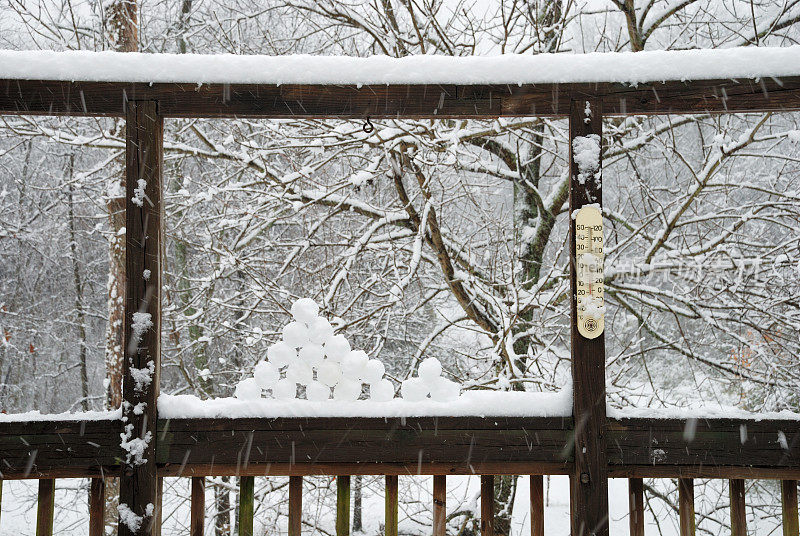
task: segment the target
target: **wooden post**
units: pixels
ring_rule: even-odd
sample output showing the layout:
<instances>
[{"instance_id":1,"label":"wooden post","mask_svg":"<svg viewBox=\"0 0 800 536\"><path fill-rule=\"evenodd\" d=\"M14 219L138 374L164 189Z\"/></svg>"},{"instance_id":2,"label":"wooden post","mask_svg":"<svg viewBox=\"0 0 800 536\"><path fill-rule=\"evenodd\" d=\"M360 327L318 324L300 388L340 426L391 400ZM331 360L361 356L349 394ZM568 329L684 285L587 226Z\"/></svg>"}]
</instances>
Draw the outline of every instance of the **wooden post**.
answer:
<instances>
[{"instance_id":1,"label":"wooden post","mask_svg":"<svg viewBox=\"0 0 800 536\"><path fill-rule=\"evenodd\" d=\"M747 536L747 530L745 502L745 481L742 479L731 479L729 482L729 492L731 503L731 530L732 536Z\"/></svg>"},{"instance_id":2,"label":"wooden post","mask_svg":"<svg viewBox=\"0 0 800 536\"><path fill-rule=\"evenodd\" d=\"M446 475L433 475L433 536L446 536Z\"/></svg>"},{"instance_id":3,"label":"wooden post","mask_svg":"<svg viewBox=\"0 0 800 536\"><path fill-rule=\"evenodd\" d=\"M340 476L336 476L337 488L337 504L336 527L336 536L349 536L350 530L350 476Z\"/></svg>"},{"instance_id":4,"label":"wooden post","mask_svg":"<svg viewBox=\"0 0 800 536\"><path fill-rule=\"evenodd\" d=\"M205 477L191 477L191 493L190 536L204 536L205 510Z\"/></svg>"},{"instance_id":5,"label":"wooden post","mask_svg":"<svg viewBox=\"0 0 800 536\"><path fill-rule=\"evenodd\" d=\"M530 475L530 503L531 525L531 536L544 536L544 480L542 475Z\"/></svg>"},{"instance_id":6,"label":"wooden post","mask_svg":"<svg viewBox=\"0 0 800 536\"><path fill-rule=\"evenodd\" d=\"M89 500L89 536L105 536L105 480L102 478L92 478L90 483Z\"/></svg>"},{"instance_id":7,"label":"wooden post","mask_svg":"<svg viewBox=\"0 0 800 536\"><path fill-rule=\"evenodd\" d=\"M781 483L782 511L783 536L796 536L800 535L800 522L798 518L798 480L784 480Z\"/></svg>"},{"instance_id":8,"label":"wooden post","mask_svg":"<svg viewBox=\"0 0 800 536\"><path fill-rule=\"evenodd\" d=\"M387 475L385 478L385 536L398 536L398 524L399 520L398 511L398 475Z\"/></svg>"},{"instance_id":9,"label":"wooden post","mask_svg":"<svg viewBox=\"0 0 800 536\"><path fill-rule=\"evenodd\" d=\"M239 503L239 536L253 536L254 532L254 476L240 476Z\"/></svg>"},{"instance_id":10,"label":"wooden post","mask_svg":"<svg viewBox=\"0 0 800 536\"><path fill-rule=\"evenodd\" d=\"M289 504L288 527L288 536L301 536L302 517L302 504L303 476L290 476L289 489Z\"/></svg>"},{"instance_id":11,"label":"wooden post","mask_svg":"<svg viewBox=\"0 0 800 536\"><path fill-rule=\"evenodd\" d=\"M43 479L39 481L38 496L37 515L36 536L52 536L53 532L54 508L55 479Z\"/></svg>"},{"instance_id":12,"label":"wooden post","mask_svg":"<svg viewBox=\"0 0 800 536\"><path fill-rule=\"evenodd\" d=\"M644 502L643 479L639 478L632 478L628 480L629 486L629 524L631 536L645 536L644 525Z\"/></svg>"},{"instance_id":13,"label":"wooden post","mask_svg":"<svg viewBox=\"0 0 800 536\"><path fill-rule=\"evenodd\" d=\"M693 479L687 478L681 478L678 480L679 494L679 514L680 536L695 536L695 521L694 498L694 492Z\"/></svg>"},{"instance_id":14,"label":"wooden post","mask_svg":"<svg viewBox=\"0 0 800 536\"><path fill-rule=\"evenodd\" d=\"M571 341L574 423L575 428L574 473L570 475L572 536L608 536L608 486L605 432L606 422L605 351L603 334L593 339L584 338L577 330L576 238L574 221L570 220L571 314ZM601 101L597 99L581 99L571 101L569 121L569 150L571 173L569 205L570 214L587 204L602 203L600 151L597 156L598 168L588 178L585 173L579 177L580 169L574 157L574 147L576 138L596 140L599 145L602 141L602 116Z\"/></svg>"},{"instance_id":15,"label":"wooden post","mask_svg":"<svg viewBox=\"0 0 800 536\"><path fill-rule=\"evenodd\" d=\"M124 324L123 395L122 407L124 426L122 446L127 451L120 477L119 536L143 535L152 536L157 534L158 481L156 471L157 410L156 403L159 391L161 334L160 307L162 224L163 119L159 116L156 103L152 101L128 101L126 107L126 268Z\"/></svg>"},{"instance_id":16,"label":"wooden post","mask_svg":"<svg viewBox=\"0 0 800 536\"><path fill-rule=\"evenodd\" d=\"M480 532L481 536L494 536L494 475L483 475L481 478L481 509Z\"/></svg>"}]
</instances>

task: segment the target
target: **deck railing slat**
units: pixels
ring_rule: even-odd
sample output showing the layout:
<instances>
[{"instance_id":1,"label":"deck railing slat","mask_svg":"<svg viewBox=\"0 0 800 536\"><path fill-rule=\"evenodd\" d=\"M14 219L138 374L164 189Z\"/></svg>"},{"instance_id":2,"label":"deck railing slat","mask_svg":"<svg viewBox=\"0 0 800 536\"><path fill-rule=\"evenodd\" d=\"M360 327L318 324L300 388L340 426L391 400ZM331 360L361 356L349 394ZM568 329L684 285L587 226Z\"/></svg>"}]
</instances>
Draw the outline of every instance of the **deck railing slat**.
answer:
<instances>
[{"instance_id":1,"label":"deck railing slat","mask_svg":"<svg viewBox=\"0 0 800 536\"><path fill-rule=\"evenodd\" d=\"M54 501L55 487L55 479L39 479L37 514L36 536L52 536L53 532Z\"/></svg>"},{"instance_id":2,"label":"deck railing slat","mask_svg":"<svg viewBox=\"0 0 800 536\"><path fill-rule=\"evenodd\" d=\"M253 536L254 516L254 476L240 476L239 507L239 536Z\"/></svg>"},{"instance_id":3,"label":"deck railing slat","mask_svg":"<svg viewBox=\"0 0 800 536\"><path fill-rule=\"evenodd\" d=\"M531 475L531 489L530 493L531 505L531 536L544 536L544 477L541 475Z\"/></svg>"},{"instance_id":4,"label":"deck railing slat","mask_svg":"<svg viewBox=\"0 0 800 536\"><path fill-rule=\"evenodd\" d=\"M782 512L783 536L800 536L800 522L798 518L798 480L784 480L781 482Z\"/></svg>"},{"instance_id":5,"label":"deck railing slat","mask_svg":"<svg viewBox=\"0 0 800 536\"><path fill-rule=\"evenodd\" d=\"M446 475L433 475L433 536L445 536L446 532Z\"/></svg>"},{"instance_id":6,"label":"deck railing slat","mask_svg":"<svg viewBox=\"0 0 800 536\"><path fill-rule=\"evenodd\" d=\"M644 500L643 479L639 478L632 478L628 480L629 486L629 524L631 536L644 536Z\"/></svg>"},{"instance_id":7,"label":"deck railing slat","mask_svg":"<svg viewBox=\"0 0 800 536\"><path fill-rule=\"evenodd\" d=\"M102 478L92 478L90 482L89 499L89 536L105 536L105 480Z\"/></svg>"},{"instance_id":8,"label":"deck railing slat","mask_svg":"<svg viewBox=\"0 0 800 536\"><path fill-rule=\"evenodd\" d=\"M289 503L288 526L288 536L301 536L303 479L303 476L291 476L289 484Z\"/></svg>"},{"instance_id":9,"label":"deck railing slat","mask_svg":"<svg viewBox=\"0 0 800 536\"><path fill-rule=\"evenodd\" d=\"M205 512L205 477L191 477L191 503L190 536L204 536Z\"/></svg>"},{"instance_id":10,"label":"deck railing slat","mask_svg":"<svg viewBox=\"0 0 800 536\"><path fill-rule=\"evenodd\" d=\"M350 530L350 476L340 476L336 476L337 488L337 502L336 525L336 536L349 536Z\"/></svg>"},{"instance_id":11,"label":"deck railing slat","mask_svg":"<svg viewBox=\"0 0 800 536\"><path fill-rule=\"evenodd\" d=\"M481 518L480 522L481 530L481 536L493 536L494 532L494 475L483 475L481 478Z\"/></svg>"},{"instance_id":12,"label":"deck railing slat","mask_svg":"<svg viewBox=\"0 0 800 536\"><path fill-rule=\"evenodd\" d=\"M694 497L694 490L693 479L689 478L682 478L678 480L679 496L679 512L680 536L695 536L695 520Z\"/></svg>"},{"instance_id":13,"label":"deck railing slat","mask_svg":"<svg viewBox=\"0 0 800 536\"><path fill-rule=\"evenodd\" d=\"M399 512L398 503L398 489L399 479L397 475L386 475L385 480L385 536L398 536L398 516Z\"/></svg>"},{"instance_id":14,"label":"deck railing slat","mask_svg":"<svg viewBox=\"0 0 800 536\"><path fill-rule=\"evenodd\" d=\"M729 484L731 507L731 530L732 536L747 536L747 530L745 502L745 483L744 479L730 479Z\"/></svg>"}]
</instances>

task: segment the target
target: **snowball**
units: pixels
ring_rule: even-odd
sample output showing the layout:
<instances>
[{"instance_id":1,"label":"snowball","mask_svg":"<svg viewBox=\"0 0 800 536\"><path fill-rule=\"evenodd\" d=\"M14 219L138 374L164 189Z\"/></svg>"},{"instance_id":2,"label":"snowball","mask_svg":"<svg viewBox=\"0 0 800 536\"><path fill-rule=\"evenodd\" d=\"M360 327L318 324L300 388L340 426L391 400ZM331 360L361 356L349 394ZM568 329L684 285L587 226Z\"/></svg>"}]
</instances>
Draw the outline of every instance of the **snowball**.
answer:
<instances>
[{"instance_id":1,"label":"snowball","mask_svg":"<svg viewBox=\"0 0 800 536\"><path fill-rule=\"evenodd\" d=\"M418 369L418 376L427 382L432 381L440 376L442 371L442 366L438 359L434 358L428 358L421 362Z\"/></svg>"},{"instance_id":2,"label":"snowball","mask_svg":"<svg viewBox=\"0 0 800 536\"><path fill-rule=\"evenodd\" d=\"M306 363L298 360L297 362L290 364L286 371L286 378L296 383L307 385L313 380L313 372L311 367Z\"/></svg>"},{"instance_id":3,"label":"snowball","mask_svg":"<svg viewBox=\"0 0 800 536\"><path fill-rule=\"evenodd\" d=\"M401 391L403 399L412 402L418 402L426 399L429 393L429 387L419 378L410 378L402 382Z\"/></svg>"},{"instance_id":4,"label":"snowball","mask_svg":"<svg viewBox=\"0 0 800 536\"><path fill-rule=\"evenodd\" d=\"M254 367L254 379L261 389L270 389L279 379L279 373L277 367L271 363L266 361L261 361Z\"/></svg>"},{"instance_id":5,"label":"snowball","mask_svg":"<svg viewBox=\"0 0 800 536\"><path fill-rule=\"evenodd\" d=\"M324 358L324 350L322 346L317 344L309 344L300 349L299 354L300 360L312 367L318 367Z\"/></svg>"},{"instance_id":6,"label":"snowball","mask_svg":"<svg viewBox=\"0 0 800 536\"><path fill-rule=\"evenodd\" d=\"M275 398L280 399L290 399L295 398L297 390L296 383L288 379L283 379L278 381L275 385L273 389L273 394Z\"/></svg>"},{"instance_id":7,"label":"snowball","mask_svg":"<svg viewBox=\"0 0 800 536\"><path fill-rule=\"evenodd\" d=\"M358 350L349 352L342 361L342 374L344 378L355 381L361 379L365 372L366 366L369 360L369 356L364 351Z\"/></svg>"},{"instance_id":8,"label":"snowball","mask_svg":"<svg viewBox=\"0 0 800 536\"><path fill-rule=\"evenodd\" d=\"M285 366L296 359L297 355L297 351L283 341L279 341L269 347L267 353L268 359L275 367L280 368Z\"/></svg>"},{"instance_id":9,"label":"snowball","mask_svg":"<svg viewBox=\"0 0 800 536\"><path fill-rule=\"evenodd\" d=\"M336 361L340 361L351 351L351 347L345 336L340 334L341 335L335 335L329 338L325 343L324 350L328 358Z\"/></svg>"},{"instance_id":10,"label":"snowball","mask_svg":"<svg viewBox=\"0 0 800 536\"><path fill-rule=\"evenodd\" d=\"M356 401L361 393L361 383L347 379L342 379L336 386L334 389L334 399L342 401Z\"/></svg>"},{"instance_id":11,"label":"snowball","mask_svg":"<svg viewBox=\"0 0 800 536\"><path fill-rule=\"evenodd\" d=\"M329 399L330 395L330 387L327 386L318 381L313 381L307 385L306 390L306 396L308 400L313 401L324 401Z\"/></svg>"},{"instance_id":12,"label":"snowball","mask_svg":"<svg viewBox=\"0 0 800 536\"><path fill-rule=\"evenodd\" d=\"M296 348L306 345L309 341L309 331L305 324L298 322L292 322L283 327L283 341L291 347Z\"/></svg>"},{"instance_id":13,"label":"snowball","mask_svg":"<svg viewBox=\"0 0 800 536\"><path fill-rule=\"evenodd\" d=\"M308 323L308 336L311 342L318 344L325 344L328 340L334 336L334 329L328 320L322 317L318 317Z\"/></svg>"},{"instance_id":14,"label":"snowball","mask_svg":"<svg viewBox=\"0 0 800 536\"><path fill-rule=\"evenodd\" d=\"M317 379L322 383L330 387L335 386L341 378L342 374L341 368L339 364L330 360L325 360L317 367Z\"/></svg>"},{"instance_id":15,"label":"snowball","mask_svg":"<svg viewBox=\"0 0 800 536\"><path fill-rule=\"evenodd\" d=\"M460 384L457 383L445 378L439 377L436 380L431 388L430 394L432 399L439 402L448 402L456 399L460 394Z\"/></svg>"},{"instance_id":16,"label":"snowball","mask_svg":"<svg viewBox=\"0 0 800 536\"><path fill-rule=\"evenodd\" d=\"M389 380L383 379L370 385L370 399L377 402L385 402L393 399L394 395L394 386Z\"/></svg>"},{"instance_id":17,"label":"snowball","mask_svg":"<svg viewBox=\"0 0 800 536\"><path fill-rule=\"evenodd\" d=\"M242 400L255 400L261 398L261 387L259 386L254 378L248 378L240 381L237 385L235 391L235 397Z\"/></svg>"},{"instance_id":18,"label":"snowball","mask_svg":"<svg viewBox=\"0 0 800 536\"><path fill-rule=\"evenodd\" d=\"M376 359L371 359L365 364L363 372L362 378L365 383L373 384L378 382L382 379L385 372L385 368L382 362Z\"/></svg>"},{"instance_id":19,"label":"snowball","mask_svg":"<svg viewBox=\"0 0 800 536\"><path fill-rule=\"evenodd\" d=\"M291 313L294 319L298 322L307 324L313 321L317 316L319 312L319 307L313 299L307 298L301 298L294 302L291 308Z\"/></svg>"}]
</instances>

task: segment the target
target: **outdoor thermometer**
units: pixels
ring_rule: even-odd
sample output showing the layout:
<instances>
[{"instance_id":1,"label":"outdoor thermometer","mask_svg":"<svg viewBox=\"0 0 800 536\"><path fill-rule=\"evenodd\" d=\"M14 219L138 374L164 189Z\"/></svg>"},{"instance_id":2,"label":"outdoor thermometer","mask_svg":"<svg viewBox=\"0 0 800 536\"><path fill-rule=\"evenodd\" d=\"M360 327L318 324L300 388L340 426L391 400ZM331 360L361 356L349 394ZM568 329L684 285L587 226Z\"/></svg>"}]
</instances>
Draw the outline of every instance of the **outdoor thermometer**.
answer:
<instances>
[{"instance_id":1,"label":"outdoor thermometer","mask_svg":"<svg viewBox=\"0 0 800 536\"><path fill-rule=\"evenodd\" d=\"M592 339L601 335L604 329L604 277L603 273L604 255L603 247L604 243L602 215L599 209L594 206L584 206L577 213L575 219L576 233L576 278L577 300L577 327L580 334L585 338Z\"/></svg>"}]
</instances>

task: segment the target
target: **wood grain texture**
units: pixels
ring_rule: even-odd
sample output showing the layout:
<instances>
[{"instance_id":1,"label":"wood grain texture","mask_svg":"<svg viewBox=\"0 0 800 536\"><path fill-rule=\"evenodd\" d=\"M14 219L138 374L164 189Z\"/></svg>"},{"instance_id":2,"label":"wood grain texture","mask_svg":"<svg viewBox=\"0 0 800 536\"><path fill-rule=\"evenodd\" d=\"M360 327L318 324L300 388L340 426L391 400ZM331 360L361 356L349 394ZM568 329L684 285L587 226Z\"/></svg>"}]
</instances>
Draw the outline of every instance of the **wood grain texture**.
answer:
<instances>
[{"instance_id":1,"label":"wood grain texture","mask_svg":"<svg viewBox=\"0 0 800 536\"><path fill-rule=\"evenodd\" d=\"M205 515L206 511L205 498L205 477L192 477L191 480L190 522L190 536L204 536L205 530Z\"/></svg>"},{"instance_id":2,"label":"wood grain texture","mask_svg":"<svg viewBox=\"0 0 800 536\"><path fill-rule=\"evenodd\" d=\"M434 475L433 480L433 509L432 518L433 536L446 536L446 475Z\"/></svg>"},{"instance_id":3,"label":"wood grain texture","mask_svg":"<svg viewBox=\"0 0 800 536\"><path fill-rule=\"evenodd\" d=\"M781 485L782 509L782 518L783 536L800 536L800 520L798 517L798 480L782 480Z\"/></svg>"},{"instance_id":4,"label":"wood grain texture","mask_svg":"<svg viewBox=\"0 0 800 536\"><path fill-rule=\"evenodd\" d=\"M105 480L102 478L92 478L90 483L89 498L89 536L105 536L105 508L106 504L105 487Z\"/></svg>"},{"instance_id":5,"label":"wood grain texture","mask_svg":"<svg viewBox=\"0 0 800 536\"><path fill-rule=\"evenodd\" d=\"M544 479L542 475L530 475L530 501L531 523L531 536L544 536Z\"/></svg>"},{"instance_id":6,"label":"wood grain texture","mask_svg":"<svg viewBox=\"0 0 800 536\"><path fill-rule=\"evenodd\" d=\"M572 535L577 536L608 536L608 485L606 451L606 436L605 345L603 335L593 339L585 339L577 330L576 238L575 225L570 225L571 337L573 408L575 426L574 471L571 480ZM574 157L573 143L576 138L596 135L602 140L602 103L598 100L582 99L571 101L569 121L570 140L569 157L571 172L569 207L570 214L587 204L602 203L601 168L595 174L595 179L578 180L579 170Z\"/></svg>"},{"instance_id":7,"label":"wood grain texture","mask_svg":"<svg viewBox=\"0 0 800 536\"><path fill-rule=\"evenodd\" d=\"M284 85L160 83L75 82L0 79L0 114L33 114L87 116L124 116L126 103L132 100L156 100L164 117L343 118L362 119L367 116L375 118L492 118L500 116L568 116L570 100L589 99L602 103L606 115L726 112L794 111L800 109L800 76L779 79L742 80L670 81L632 85L613 83L490 85L327 85Z\"/></svg>"},{"instance_id":8,"label":"wood grain texture","mask_svg":"<svg viewBox=\"0 0 800 536\"><path fill-rule=\"evenodd\" d=\"M239 516L238 520L239 530L239 536L253 536L254 532L254 476L243 476L240 478L239 501Z\"/></svg>"},{"instance_id":9,"label":"wood grain texture","mask_svg":"<svg viewBox=\"0 0 800 536\"><path fill-rule=\"evenodd\" d=\"M350 483L351 477L340 475L336 477L337 493L336 516L336 521L335 525L336 531L336 536L349 536L350 532L350 492L351 488Z\"/></svg>"},{"instance_id":10,"label":"wood grain texture","mask_svg":"<svg viewBox=\"0 0 800 536\"><path fill-rule=\"evenodd\" d=\"M303 480L303 476L291 476L289 483L289 501L288 524L288 536L300 536L302 524L302 506Z\"/></svg>"},{"instance_id":11,"label":"wood grain texture","mask_svg":"<svg viewBox=\"0 0 800 536\"><path fill-rule=\"evenodd\" d=\"M629 489L629 527L631 536L645 536L644 525L644 501L643 480L639 478L628 479Z\"/></svg>"},{"instance_id":12,"label":"wood grain texture","mask_svg":"<svg viewBox=\"0 0 800 536\"><path fill-rule=\"evenodd\" d=\"M693 479L687 478L682 478L678 480L679 498L679 516L680 536L695 536L695 517L694 494L694 488Z\"/></svg>"},{"instance_id":13,"label":"wood grain texture","mask_svg":"<svg viewBox=\"0 0 800 536\"><path fill-rule=\"evenodd\" d=\"M37 513L36 536L53 536L55 479L44 479L39 480L38 493Z\"/></svg>"},{"instance_id":14,"label":"wood grain texture","mask_svg":"<svg viewBox=\"0 0 800 536\"><path fill-rule=\"evenodd\" d=\"M481 536L494 536L494 500L494 475L483 475L481 478L481 505L480 532Z\"/></svg>"},{"instance_id":15,"label":"wood grain texture","mask_svg":"<svg viewBox=\"0 0 800 536\"><path fill-rule=\"evenodd\" d=\"M731 504L730 515L731 513L731 532L732 536L747 536L746 502L745 499L745 479L731 479L729 482L729 492Z\"/></svg>"},{"instance_id":16,"label":"wood grain texture","mask_svg":"<svg viewBox=\"0 0 800 536\"><path fill-rule=\"evenodd\" d=\"M387 475L385 478L385 536L398 536L399 509L398 508L398 475Z\"/></svg>"},{"instance_id":17,"label":"wood grain texture","mask_svg":"<svg viewBox=\"0 0 800 536\"><path fill-rule=\"evenodd\" d=\"M127 101L126 108L126 273L124 310L123 417L127 420L123 430L128 439L142 439L147 444L140 456L127 455L120 478L120 502L145 519L136 535L157 535L158 522L148 514L149 505L158 506L158 485L156 469L157 418L156 403L158 397L160 380L161 325L160 317L162 221L163 120L154 101ZM120 523L119 536L130 536L135 533L124 523Z\"/></svg>"}]
</instances>

